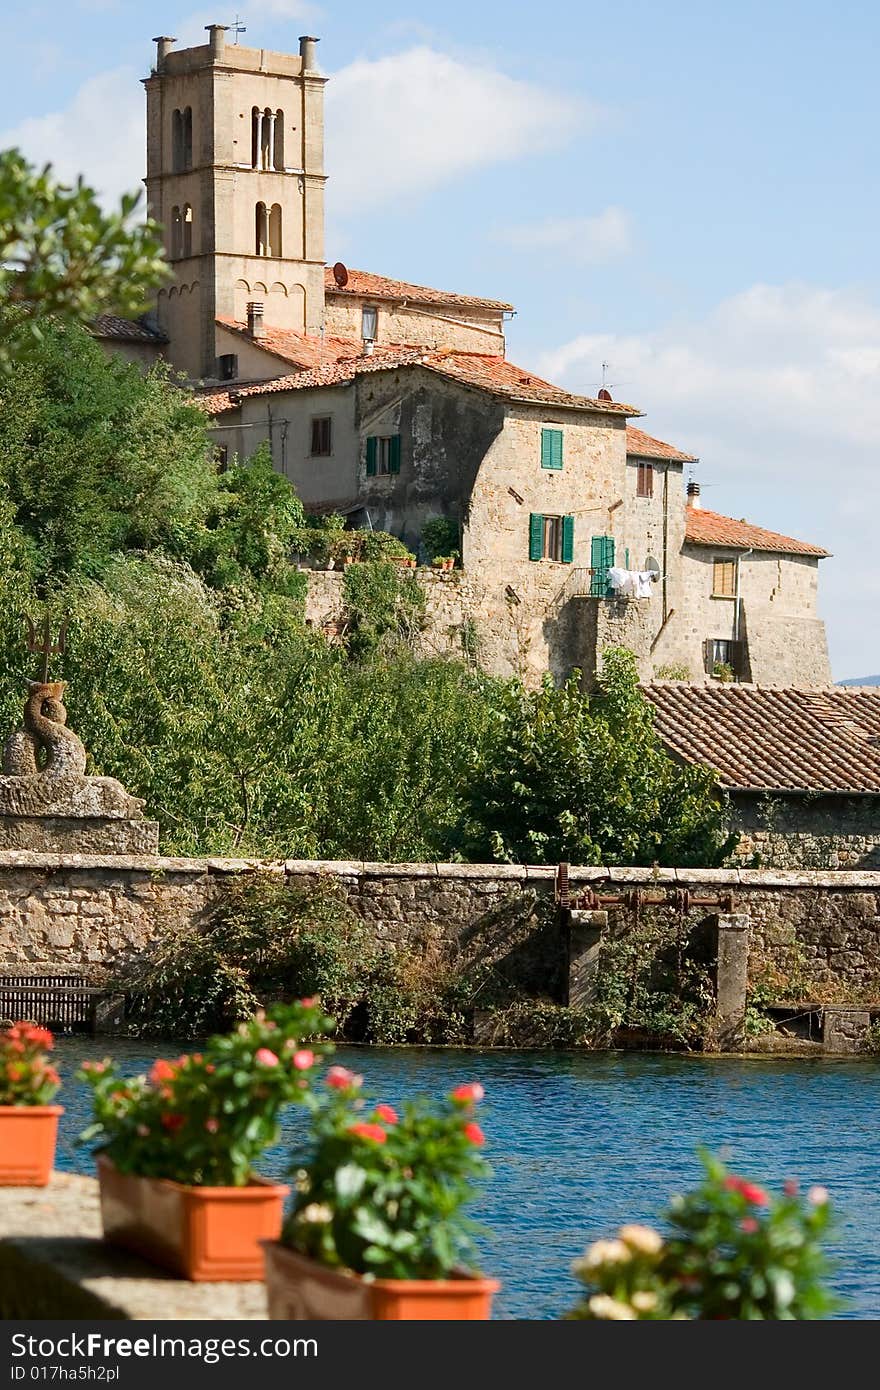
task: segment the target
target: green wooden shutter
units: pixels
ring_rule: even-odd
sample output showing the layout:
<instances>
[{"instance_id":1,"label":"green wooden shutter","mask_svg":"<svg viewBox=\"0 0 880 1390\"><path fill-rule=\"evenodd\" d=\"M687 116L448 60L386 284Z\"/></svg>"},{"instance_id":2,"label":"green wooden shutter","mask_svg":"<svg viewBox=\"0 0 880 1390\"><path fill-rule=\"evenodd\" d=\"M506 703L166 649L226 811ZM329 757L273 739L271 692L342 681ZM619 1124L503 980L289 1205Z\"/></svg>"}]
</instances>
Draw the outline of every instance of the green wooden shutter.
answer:
<instances>
[{"instance_id":1,"label":"green wooden shutter","mask_svg":"<svg viewBox=\"0 0 880 1390\"><path fill-rule=\"evenodd\" d=\"M592 596L606 597L609 590L608 569L614 565L615 545L614 538L606 536L593 536L591 542L591 567L592 571L590 592Z\"/></svg>"},{"instance_id":2,"label":"green wooden shutter","mask_svg":"<svg viewBox=\"0 0 880 1390\"><path fill-rule=\"evenodd\" d=\"M367 437L366 446L366 472L368 476L376 475L377 469L377 449L378 441L375 436Z\"/></svg>"},{"instance_id":3,"label":"green wooden shutter","mask_svg":"<svg viewBox=\"0 0 880 1390\"><path fill-rule=\"evenodd\" d=\"M542 514L531 514L529 532L529 560L538 561L543 558L543 540L544 518Z\"/></svg>"},{"instance_id":4,"label":"green wooden shutter","mask_svg":"<svg viewBox=\"0 0 880 1390\"><path fill-rule=\"evenodd\" d=\"M389 473L396 474L400 473L401 446L401 437L398 433L390 438L389 449Z\"/></svg>"},{"instance_id":5,"label":"green wooden shutter","mask_svg":"<svg viewBox=\"0 0 880 1390\"><path fill-rule=\"evenodd\" d=\"M563 465L563 431L544 427L541 434L541 468L560 470Z\"/></svg>"},{"instance_id":6,"label":"green wooden shutter","mask_svg":"<svg viewBox=\"0 0 880 1390\"><path fill-rule=\"evenodd\" d=\"M562 517L562 547L561 558L563 563L572 563L573 555L574 531L574 518L571 514Z\"/></svg>"}]
</instances>

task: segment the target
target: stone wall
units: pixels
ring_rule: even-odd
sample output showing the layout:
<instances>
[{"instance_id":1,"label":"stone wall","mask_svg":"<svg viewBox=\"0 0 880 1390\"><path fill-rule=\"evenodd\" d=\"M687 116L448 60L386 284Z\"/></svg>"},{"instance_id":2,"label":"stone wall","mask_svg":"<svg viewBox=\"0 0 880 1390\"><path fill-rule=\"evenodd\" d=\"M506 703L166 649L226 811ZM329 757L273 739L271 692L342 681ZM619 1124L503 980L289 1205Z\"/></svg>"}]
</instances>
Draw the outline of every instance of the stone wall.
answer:
<instances>
[{"instance_id":1,"label":"stone wall","mask_svg":"<svg viewBox=\"0 0 880 1390\"><path fill-rule=\"evenodd\" d=\"M359 862L292 861L268 866L245 860L67 856L4 852L0 854L0 969L5 974L86 973L98 983L114 966L144 948L163 924L198 919L232 874L264 869L297 880L328 873L341 882L353 907L391 951L403 943L428 950L461 948L482 932L493 950L506 942L519 976L537 994L559 994L560 944L550 930L556 871L552 867L446 864L367 864ZM683 892L713 900L687 908L701 920L718 911L750 914L751 957L789 972L796 957L800 974L820 983L841 1003L880 999L880 872L638 869L572 869L571 891L616 896L642 892L638 906L633 898L608 906L611 929L625 929L635 914L671 910L650 900ZM679 898L673 910L686 910Z\"/></svg>"},{"instance_id":2,"label":"stone wall","mask_svg":"<svg viewBox=\"0 0 880 1390\"><path fill-rule=\"evenodd\" d=\"M810 797L737 795L733 799L732 826L741 834L735 855L744 864L752 863L757 867L770 865L780 869L880 869L880 798L831 796Z\"/></svg>"}]
</instances>

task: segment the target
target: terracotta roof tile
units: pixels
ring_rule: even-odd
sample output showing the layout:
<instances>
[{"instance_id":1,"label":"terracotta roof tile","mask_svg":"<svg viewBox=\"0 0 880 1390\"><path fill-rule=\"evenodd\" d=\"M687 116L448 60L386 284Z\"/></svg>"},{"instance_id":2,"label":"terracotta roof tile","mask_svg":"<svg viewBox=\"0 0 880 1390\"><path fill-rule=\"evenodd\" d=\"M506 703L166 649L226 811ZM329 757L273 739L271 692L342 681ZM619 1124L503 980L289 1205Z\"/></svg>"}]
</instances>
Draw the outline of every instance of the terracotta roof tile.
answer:
<instances>
[{"instance_id":1,"label":"terracotta roof tile","mask_svg":"<svg viewBox=\"0 0 880 1390\"><path fill-rule=\"evenodd\" d=\"M214 414L235 408L240 399L256 395L348 383L363 374L409 366L419 366L479 390L520 403L547 405L621 416L638 415L637 408L620 403L576 396L499 357L446 350L429 350L411 347L377 347L371 356L365 356L359 343L356 355L339 357L294 374L258 383L237 385L223 390L211 390L200 397L202 403ZM287 338L303 336L286 334ZM231 325L224 320L224 328Z\"/></svg>"},{"instance_id":2,"label":"terracotta roof tile","mask_svg":"<svg viewBox=\"0 0 880 1390\"><path fill-rule=\"evenodd\" d=\"M124 341L143 342L158 346L167 342L167 338L162 332L154 330L141 322L129 320L113 314L104 314L96 317L91 326L91 331L95 337Z\"/></svg>"},{"instance_id":3,"label":"terracotta roof tile","mask_svg":"<svg viewBox=\"0 0 880 1390\"><path fill-rule=\"evenodd\" d=\"M880 689L870 687L802 689L719 684L700 686L677 683L658 683L644 686L644 692L655 708L655 728L667 749L687 764L703 763L716 770L720 786L732 791L862 794L880 795Z\"/></svg>"},{"instance_id":4,"label":"terracotta roof tile","mask_svg":"<svg viewBox=\"0 0 880 1390\"><path fill-rule=\"evenodd\" d=\"M325 335L323 342L319 336L264 325L260 337L255 340L250 334L246 324L229 317L218 317L215 322L225 330L244 338L252 345L285 361L298 368L311 369L363 355L363 345L361 340ZM400 349L376 345L374 355L395 355Z\"/></svg>"},{"instance_id":5,"label":"terracotta roof tile","mask_svg":"<svg viewBox=\"0 0 880 1390\"><path fill-rule=\"evenodd\" d=\"M687 507L685 538L689 544L789 553L828 558L830 552L820 547L755 526L743 520L738 520L701 508Z\"/></svg>"},{"instance_id":6,"label":"terracotta roof tile","mask_svg":"<svg viewBox=\"0 0 880 1390\"><path fill-rule=\"evenodd\" d=\"M628 425L626 433L627 452L629 456L641 458L654 458L685 462L697 462L696 458L679 450L673 446L651 436L633 426Z\"/></svg>"},{"instance_id":7,"label":"terracotta roof tile","mask_svg":"<svg viewBox=\"0 0 880 1390\"><path fill-rule=\"evenodd\" d=\"M343 289L337 285L331 267L326 267L325 272L325 290L333 294L392 300L407 300L426 305L480 308L501 311L513 311L514 306L508 303L485 298L448 292L397 280L367 272L348 268L348 282Z\"/></svg>"}]
</instances>

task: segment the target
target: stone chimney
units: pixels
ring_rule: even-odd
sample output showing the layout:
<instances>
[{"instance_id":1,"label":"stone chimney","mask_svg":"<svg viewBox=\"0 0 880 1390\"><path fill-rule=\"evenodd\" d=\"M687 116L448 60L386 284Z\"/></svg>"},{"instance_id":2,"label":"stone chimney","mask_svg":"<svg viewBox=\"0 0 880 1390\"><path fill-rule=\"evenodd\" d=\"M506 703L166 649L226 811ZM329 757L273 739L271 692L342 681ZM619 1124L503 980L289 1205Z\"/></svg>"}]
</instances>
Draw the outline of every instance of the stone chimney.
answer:
<instances>
[{"instance_id":1,"label":"stone chimney","mask_svg":"<svg viewBox=\"0 0 880 1390\"><path fill-rule=\"evenodd\" d=\"M300 36L299 41L303 72L313 71L317 71L317 64L315 46L320 39L310 36Z\"/></svg>"},{"instance_id":2,"label":"stone chimney","mask_svg":"<svg viewBox=\"0 0 880 1390\"><path fill-rule=\"evenodd\" d=\"M700 493L700 484L695 481L689 481L686 488L687 506L692 509L698 510L701 508Z\"/></svg>"},{"instance_id":3,"label":"stone chimney","mask_svg":"<svg viewBox=\"0 0 880 1390\"><path fill-rule=\"evenodd\" d=\"M229 26L217 24L213 24L205 26L209 34L209 39L212 61L222 61L225 54L225 33Z\"/></svg>"},{"instance_id":4,"label":"stone chimney","mask_svg":"<svg viewBox=\"0 0 880 1390\"><path fill-rule=\"evenodd\" d=\"M157 36L152 40L157 44L156 65L156 71L160 73L163 69L165 61L172 46L176 42L176 38L167 36Z\"/></svg>"},{"instance_id":5,"label":"stone chimney","mask_svg":"<svg viewBox=\"0 0 880 1390\"><path fill-rule=\"evenodd\" d=\"M264 307L262 302L252 301L247 303L247 323L248 335L253 339L260 339L263 335L263 317Z\"/></svg>"}]
</instances>

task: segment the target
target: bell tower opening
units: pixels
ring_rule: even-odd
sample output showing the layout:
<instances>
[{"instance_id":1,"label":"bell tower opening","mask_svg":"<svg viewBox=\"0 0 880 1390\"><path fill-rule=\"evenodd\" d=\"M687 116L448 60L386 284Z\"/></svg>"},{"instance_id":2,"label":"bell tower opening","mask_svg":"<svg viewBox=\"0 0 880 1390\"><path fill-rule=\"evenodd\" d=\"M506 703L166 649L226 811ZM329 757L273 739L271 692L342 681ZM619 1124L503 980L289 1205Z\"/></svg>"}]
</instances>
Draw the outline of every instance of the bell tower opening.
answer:
<instances>
[{"instance_id":1,"label":"bell tower opening","mask_svg":"<svg viewBox=\"0 0 880 1390\"><path fill-rule=\"evenodd\" d=\"M323 103L325 79L316 69L316 38L302 37L297 55L226 43L226 25L211 24L205 44L177 51L173 37L157 37L155 66L144 82L147 95L147 188L150 213L163 225L173 281L159 293L156 309L160 325L169 338L169 360L193 380L216 376L217 320L236 320L236 313L266 280L268 258L275 292L266 298L266 326L319 333L324 313L324 240Z\"/></svg>"}]
</instances>

